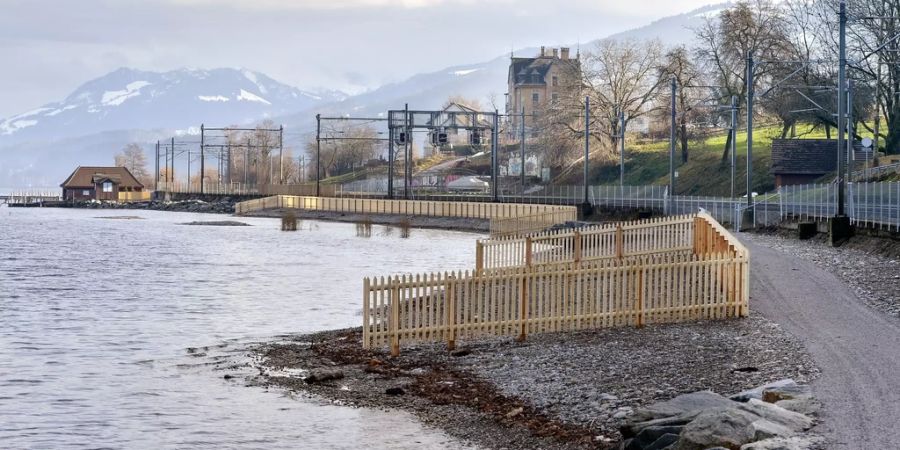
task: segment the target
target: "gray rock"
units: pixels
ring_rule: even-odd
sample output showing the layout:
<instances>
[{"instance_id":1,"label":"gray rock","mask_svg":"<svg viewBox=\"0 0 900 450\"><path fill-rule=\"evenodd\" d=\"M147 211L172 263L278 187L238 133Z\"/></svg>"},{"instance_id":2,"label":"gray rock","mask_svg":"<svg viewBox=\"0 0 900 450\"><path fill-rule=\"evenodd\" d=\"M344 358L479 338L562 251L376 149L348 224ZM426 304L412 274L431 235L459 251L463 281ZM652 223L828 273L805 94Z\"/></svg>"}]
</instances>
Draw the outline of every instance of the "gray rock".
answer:
<instances>
[{"instance_id":1,"label":"gray rock","mask_svg":"<svg viewBox=\"0 0 900 450\"><path fill-rule=\"evenodd\" d=\"M809 416L818 414L822 407L820 402L811 397L803 397L799 398L786 400L780 400L774 404L788 410Z\"/></svg>"},{"instance_id":2,"label":"gray rock","mask_svg":"<svg viewBox=\"0 0 900 450\"><path fill-rule=\"evenodd\" d=\"M701 391L692 393L680 395L670 400L650 405L636 410L630 419L631 422L641 422L663 418L686 415L684 414L694 412L715 408L730 408L736 406L734 401L710 391Z\"/></svg>"},{"instance_id":3,"label":"gray rock","mask_svg":"<svg viewBox=\"0 0 900 450\"><path fill-rule=\"evenodd\" d=\"M308 376L303 380L307 383L318 383L327 381L331 380L340 379L344 377L344 373L340 370L334 369L329 369L315 369L311 370Z\"/></svg>"},{"instance_id":4,"label":"gray rock","mask_svg":"<svg viewBox=\"0 0 900 450\"><path fill-rule=\"evenodd\" d=\"M664 435L673 435L677 438L683 429L683 426L651 426L645 428L636 436L628 441L624 448L627 450L645 450L654 446ZM665 446L657 448L664 448Z\"/></svg>"},{"instance_id":5,"label":"gray rock","mask_svg":"<svg viewBox=\"0 0 900 450\"><path fill-rule=\"evenodd\" d=\"M679 439L679 435L675 434L665 434L644 449L645 450L664 450L673 448Z\"/></svg>"},{"instance_id":6,"label":"gray rock","mask_svg":"<svg viewBox=\"0 0 900 450\"><path fill-rule=\"evenodd\" d=\"M745 403L739 404L737 408L789 429L794 432L798 432L808 430L814 424L814 420L809 417L783 408L774 404L762 402L761 400L752 399Z\"/></svg>"},{"instance_id":7,"label":"gray rock","mask_svg":"<svg viewBox=\"0 0 900 450\"><path fill-rule=\"evenodd\" d=\"M776 403L781 400L789 400L804 397L811 397L811 391L809 385L798 385L790 385L767 388L763 390L762 396L762 400L769 403Z\"/></svg>"},{"instance_id":8,"label":"gray rock","mask_svg":"<svg viewBox=\"0 0 900 450\"><path fill-rule=\"evenodd\" d=\"M718 408L701 413L696 418L686 425L675 448L679 450L704 450L711 447L720 446L733 449L738 448L744 444L754 441L755 431L753 423L760 419L751 413L732 408Z\"/></svg>"},{"instance_id":9,"label":"gray rock","mask_svg":"<svg viewBox=\"0 0 900 450\"><path fill-rule=\"evenodd\" d=\"M740 447L740 450L810 450L820 448L823 440L817 436L794 436L792 437L780 437L762 440L746 444Z\"/></svg>"},{"instance_id":10,"label":"gray rock","mask_svg":"<svg viewBox=\"0 0 900 450\"><path fill-rule=\"evenodd\" d=\"M754 441L756 441L778 437L788 437L794 435L794 431L784 426L763 419L755 421L752 425L754 432Z\"/></svg>"},{"instance_id":11,"label":"gray rock","mask_svg":"<svg viewBox=\"0 0 900 450\"><path fill-rule=\"evenodd\" d=\"M620 431L625 438L636 436L638 434L646 428L651 427L676 426L682 426L686 425L698 415L702 413L702 409L690 412L678 416L668 417L642 422L634 422L628 421L620 427Z\"/></svg>"},{"instance_id":12,"label":"gray rock","mask_svg":"<svg viewBox=\"0 0 900 450\"><path fill-rule=\"evenodd\" d=\"M763 397L763 392L768 389L774 389L791 386L797 386L798 384L792 379L783 379L774 382L768 383L764 385L732 395L729 398L736 401L745 402L752 398L761 400Z\"/></svg>"}]
</instances>

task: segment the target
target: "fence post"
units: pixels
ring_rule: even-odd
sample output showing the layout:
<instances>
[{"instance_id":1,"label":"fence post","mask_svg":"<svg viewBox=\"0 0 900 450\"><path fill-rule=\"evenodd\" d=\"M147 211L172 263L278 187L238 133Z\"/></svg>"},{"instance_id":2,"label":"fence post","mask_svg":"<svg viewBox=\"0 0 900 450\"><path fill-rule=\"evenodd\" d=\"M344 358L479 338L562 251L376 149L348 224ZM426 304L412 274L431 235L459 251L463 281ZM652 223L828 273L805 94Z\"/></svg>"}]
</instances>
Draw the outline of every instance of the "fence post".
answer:
<instances>
[{"instance_id":1,"label":"fence post","mask_svg":"<svg viewBox=\"0 0 900 450\"><path fill-rule=\"evenodd\" d=\"M525 340L527 335L528 305L529 293L528 287L529 283L529 277L532 272L530 265L523 269L522 274L520 292L519 316L520 320L520 332L517 341L521 342Z\"/></svg>"},{"instance_id":2,"label":"fence post","mask_svg":"<svg viewBox=\"0 0 900 450\"><path fill-rule=\"evenodd\" d=\"M449 275L445 279L446 312L447 316L446 322L447 326L447 340L448 350L453 351L456 347L455 343L456 339L456 333L455 318L456 314L455 299L455 285L453 276Z\"/></svg>"},{"instance_id":3,"label":"fence post","mask_svg":"<svg viewBox=\"0 0 900 450\"><path fill-rule=\"evenodd\" d=\"M621 225L616 225L616 256L618 259L622 259L624 255L624 233Z\"/></svg>"},{"instance_id":4,"label":"fence post","mask_svg":"<svg viewBox=\"0 0 900 450\"><path fill-rule=\"evenodd\" d=\"M365 277L363 281L363 307L362 311L363 319L363 348L366 349L370 348L370 316L369 303L370 281L368 277Z\"/></svg>"},{"instance_id":5,"label":"fence post","mask_svg":"<svg viewBox=\"0 0 900 450\"><path fill-rule=\"evenodd\" d=\"M531 267L532 263L532 238L529 236L525 238L525 267Z\"/></svg>"},{"instance_id":6,"label":"fence post","mask_svg":"<svg viewBox=\"0 0 900 450\"><path fill-rule=\"evenodd\" d=\"M703 219L699 217L694 217L693 244L693 251L695 255L699 255L703 253L704 232L705 230L704 223Z\"/></svg>"},{"instance_id":7,"label":"fence post","mask_svg":"<svg viewBox=\"0 0 900 450\"><path fill-rule=\"evenodd\" d=\"M643 328L645 321L644 299L643 290L643 273L644 269L643 264L643 260L638 262L637 271L637 283L636 302L637 309L636 328Z\"/></svg>"},{"instance_id":8,"label":"fence post","mask_svg":"<svg viewBox=\"0 0 900 450\"><path fill-rule=\"evenodd\" d=\"M574 245L574 260L576 267L580 266L580 263L582 259L582 236L580 232L576 229L574 232L573 247Z\"/></svg>"},{"instance_id":9,"label":"fence post","mask_svg":"<svg viewBox=\"0 0 900 450\"><path fill-rule=\"evenodd\" d=\"M476 241L476 259L475 263L476 267L476 275L482 275L484 268L484 252L483 243L480 241Z\"/></svg>"},{"instance_id":10,"label":"fence post","mask_svg":"<svg viewBox=\"0 0 900 450\"><path fill-rule=\"evenodd\" d=\"M399 322L400 300L400 288L399 279L395 277L391 283L391 318L389 326L391 342L391 356L395 357L399 356L400 350Z\"/></svg>"}]
</instances>

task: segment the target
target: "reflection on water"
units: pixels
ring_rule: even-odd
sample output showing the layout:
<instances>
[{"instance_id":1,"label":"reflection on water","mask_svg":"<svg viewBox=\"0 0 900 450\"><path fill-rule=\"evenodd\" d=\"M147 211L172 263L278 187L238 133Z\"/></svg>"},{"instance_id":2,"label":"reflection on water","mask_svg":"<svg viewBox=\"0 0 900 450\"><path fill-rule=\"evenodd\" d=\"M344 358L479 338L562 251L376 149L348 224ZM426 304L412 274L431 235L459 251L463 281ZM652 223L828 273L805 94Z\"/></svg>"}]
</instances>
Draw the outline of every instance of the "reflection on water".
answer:
<instances>
[{"instance_id":1,"label":"reflection on water","mask_svg":"<svg viewBox=\"0 0 900 450\"><path fill-rule=\"evenodd\" d=\"M71 447L357 448L361 446L388 448L453 447L453 443L443 434L423 427L405 414L326 405L316 399L292 399L284 392L244 387L243 378L225 379L213 367L243 362L245 344L283 333L355 326L360 322L361 278L366 275L468 268L472 265L475 235L437 230L412 230L409 240L380 226L371 226L370 238L357 238L354 224L304 221L298 232L281 233L279 219L242 219L253 227L207 227L178 225L196 220L210 220L210 216L142 211L104 211L0 208L0 440L4 448ZM139 216L132 220L107 220L99 216ZM248 373L246 368L226 373Z\"/></svg>"}]
</instances>

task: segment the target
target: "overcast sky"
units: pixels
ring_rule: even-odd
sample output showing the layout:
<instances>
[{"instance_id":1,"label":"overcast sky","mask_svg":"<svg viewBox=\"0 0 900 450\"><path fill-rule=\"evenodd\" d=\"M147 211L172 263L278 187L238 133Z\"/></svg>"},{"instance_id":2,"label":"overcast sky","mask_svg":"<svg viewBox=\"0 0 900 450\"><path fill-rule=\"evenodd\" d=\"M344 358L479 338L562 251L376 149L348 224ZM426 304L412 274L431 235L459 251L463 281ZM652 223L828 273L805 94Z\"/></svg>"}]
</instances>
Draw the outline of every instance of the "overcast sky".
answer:
<instances>
[{"instance_id":1,"label":"overcast sky","mask_svg":"<svg viewBox=\"0 0 900 450\"><path fill-rule=\"evenodd\" d=\"M332 88L357 91L452 65L483 61L509 52L510 48L583 42L642 25L662 17L686 12L714 1L708 0L236 0L0 0L0 117L20 113L49 102L58 101L86 81L120 67L159 71L181 68L245 67L263 72L278 80L303 88Z\"/></svg>"}]
</instances>

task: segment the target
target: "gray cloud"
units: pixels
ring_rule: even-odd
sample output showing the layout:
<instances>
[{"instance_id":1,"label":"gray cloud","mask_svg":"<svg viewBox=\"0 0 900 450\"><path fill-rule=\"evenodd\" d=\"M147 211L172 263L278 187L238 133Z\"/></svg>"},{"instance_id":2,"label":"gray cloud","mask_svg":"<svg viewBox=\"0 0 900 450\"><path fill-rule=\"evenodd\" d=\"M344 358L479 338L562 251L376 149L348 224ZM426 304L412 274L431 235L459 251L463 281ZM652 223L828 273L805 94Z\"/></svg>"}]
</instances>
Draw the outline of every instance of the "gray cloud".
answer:
<instances>
[{"instance_id":1,"label":"gray cloud","mask_svg":"<svg viewBox=\"0 0 900 450\"><path fill-rule=\"evenodd\" d=\"M106 0L4 0L4 14L0 15L0 55L5 67L0 73L0 117L12 115L65 96L82 83L122 66L161 71L184 67L246 67L265 72L276 79L305 88L360 89L457 64L482 61L508 52L510 48L586 41L637 26L666 15L677 14L710 2L699 0L621 2L617 0L486 0L300 0L158 0L136 1Z\"/></svg>"}]
</instances>

